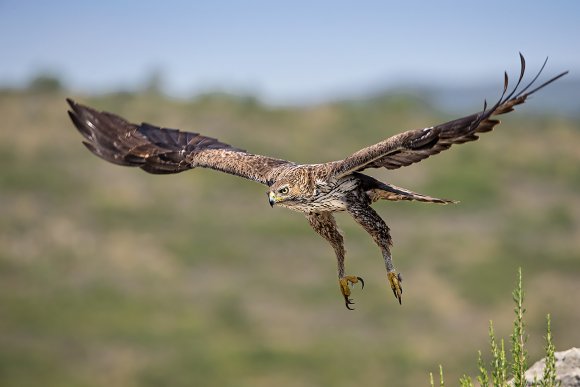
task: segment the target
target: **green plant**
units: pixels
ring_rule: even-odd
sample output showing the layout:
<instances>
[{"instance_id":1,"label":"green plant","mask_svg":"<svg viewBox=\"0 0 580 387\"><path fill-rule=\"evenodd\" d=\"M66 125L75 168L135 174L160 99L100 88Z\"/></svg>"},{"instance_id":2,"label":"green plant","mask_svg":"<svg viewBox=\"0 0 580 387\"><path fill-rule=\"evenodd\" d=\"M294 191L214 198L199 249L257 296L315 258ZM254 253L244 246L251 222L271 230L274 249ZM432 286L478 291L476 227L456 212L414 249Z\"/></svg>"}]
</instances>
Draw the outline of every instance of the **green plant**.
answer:
<instances>
[{"instance_id":1,"label":"green plant","mask_svg":"<svg viewBox=\"0 0 580 387\"><path fill-rule=\"evenodd\" d=\"M515 316L511 338L511 351L512 355L511 364L507 361L503 338L498 346L492 322L491 320L489 331L491 355L490 370L486 367L481 351L478 351L478 362L479 374L476 379L481 387L505 387L509 386L520 387L526 386L525 372L527 368L527 352L525 348L527 338L524 319L525 309L523 305L524 301L524 293L522 283L522 271L519 267L517 284L513 294ZM555 347L552 341L550 314L547 315L546 342L546 356L544 372L541 380L534 380L533 386L554 387L561 384L556 380ZM464 374L459 380L462 387L473 387L472 378ZM440 364L439 368L440 378L440 386L444 386L443 368ZM434 387L433 376L430 372L430 385ZM508 384L510 375L513 380Z\"/></svg>"},{"instance_id":2,"label":"green plant","mask_svg":"<svg viewBox=\"0 0 580 387\"><path fill-rule=\"evenodd\" d=\"M522 287L522 281L521 268L518 269L518 282L516 288L513 293L513 299L516 305L514 311L516 315L513 331L511 336L512 346L512 369L514 380L514 385L519 386L525 385L525 372L527 368L527 353L525 349L525 343L527 340L525 333L525 325L523 320L523 316L525 312L525 308L523 307L524 293Z\"/></svg>"},{"instance_id":3,"label":"green plant","mask_svg":"<svg viewBox=\"0 0 580 387\"><path fill-rule=\"evenodd\" d=\"M545 369L544 367L543 379L540 383L540 386L545 387L555 386L559 386L560 382L556 380L556 366L555 351L555 347L552 341L551 328L551 318L549 313L546 317L547 323L547 333L545 337L546 342L546 346L545 348L546 352Z\"/></svg>"}]
</instances>

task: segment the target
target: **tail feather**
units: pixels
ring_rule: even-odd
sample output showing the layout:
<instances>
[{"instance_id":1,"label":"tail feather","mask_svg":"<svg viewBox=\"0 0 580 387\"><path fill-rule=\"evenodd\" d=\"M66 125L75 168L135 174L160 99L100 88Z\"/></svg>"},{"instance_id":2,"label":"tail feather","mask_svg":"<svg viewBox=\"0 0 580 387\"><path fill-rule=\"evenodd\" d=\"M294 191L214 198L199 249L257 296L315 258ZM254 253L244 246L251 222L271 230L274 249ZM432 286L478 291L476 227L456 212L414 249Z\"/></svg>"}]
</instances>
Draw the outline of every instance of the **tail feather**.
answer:
<instances>
[{"instance_id":1,"label":"tail feather","mask_svg":"<svg viewBox=\"0 0 580 387\"><path fill-rule=\"evenodd\" d=\"M380 200L402 201L400 200L417 201L442 204L454 204L458 203L457 201L437 198L417 193L391 184L387 184L367 175L358 172L354 174L359 178L362 188L363 188L373 203L374 202Z\"/></svg>"},{"instance_id":2,"label":"tail feather","mask_svg":"<svg viewBox=\"0 0 580 387\"><path fill-rule=\"evenodd\" d=\"M454 204L458 203L457 201L437 198L421 194L399 187L389 184L381 183L380 187L369 190L367 193L373 202L380 200L384 200L399 201L403 200L424 202L442 204Z\"/></svg>"}]
</instances>

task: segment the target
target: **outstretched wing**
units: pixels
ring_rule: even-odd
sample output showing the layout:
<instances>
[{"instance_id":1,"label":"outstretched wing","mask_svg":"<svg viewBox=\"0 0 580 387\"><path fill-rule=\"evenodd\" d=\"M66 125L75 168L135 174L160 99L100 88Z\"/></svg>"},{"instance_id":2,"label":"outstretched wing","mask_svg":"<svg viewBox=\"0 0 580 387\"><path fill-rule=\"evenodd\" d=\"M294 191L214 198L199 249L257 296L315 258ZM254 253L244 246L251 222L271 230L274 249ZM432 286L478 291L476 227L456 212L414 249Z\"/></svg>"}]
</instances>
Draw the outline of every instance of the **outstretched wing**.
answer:
<instances>
[{"instance_id":1,"label":"outstretched wing","mask_svg":"<svg viewBox=\"0 0 580 387\"><path fill-rule=\"evenodd\" d=\"M67 99L71 109L68 113L73 123L86 140L82 142L91 152L105 160L118 165L135 166L154 174L166 174L177 173L197 167L209 168L253 180L265 184L270 184L276 167L291 163L287 161L249 153L209 137L194 133L158 127L145 123L139 125L131 123L116 115L105 112L101 112Z\"/></svg>"},{"instance_id":2,"label":"outstretched wing","mask_svg":"<svg viewBox=\"0 0 580 387\"><path fill-rule=\"evenodd\" d=\"M525 58L520 53L521 71L517 84L511 92L506 95L508 84L508 75L504 73L504 87L502 95L497 103L488 110L485 102L483 111L429 128L406 131L371 146L361 149L343 160L331 162L332 176L341 176L368 168L380 168L395 169L415 163L450 148L454 144L458 144L478 140L478 133L490 132L500 121L491 117L512 111L514 106L524 103L530 95L565 75L567 71L556 76L529 91L528 90L535 82L544 68L547 61L547 58L540 70L530 83L521 90L518 90L525 72Z\"/></svg>"}]
</instances>

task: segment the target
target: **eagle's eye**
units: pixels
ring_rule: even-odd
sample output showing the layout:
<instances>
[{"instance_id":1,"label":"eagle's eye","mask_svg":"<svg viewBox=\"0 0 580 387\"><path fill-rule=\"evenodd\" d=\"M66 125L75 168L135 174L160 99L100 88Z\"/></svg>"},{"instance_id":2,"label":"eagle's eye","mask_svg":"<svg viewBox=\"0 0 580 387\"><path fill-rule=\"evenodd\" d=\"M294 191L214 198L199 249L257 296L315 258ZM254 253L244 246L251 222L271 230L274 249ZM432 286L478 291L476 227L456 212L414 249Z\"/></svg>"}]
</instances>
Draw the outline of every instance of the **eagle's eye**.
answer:
<instances>
[{"instance_id":1,"label":"eagle's eye","mask_svg":"<svg viewBox=\"0 0 580 387\"><path fill-rule=\"evenodd\" d=\"M278 191L278 193L284 195L288 194L289 190L290 189L286 186L281 188Z\"/></svg>"}]
</instances>

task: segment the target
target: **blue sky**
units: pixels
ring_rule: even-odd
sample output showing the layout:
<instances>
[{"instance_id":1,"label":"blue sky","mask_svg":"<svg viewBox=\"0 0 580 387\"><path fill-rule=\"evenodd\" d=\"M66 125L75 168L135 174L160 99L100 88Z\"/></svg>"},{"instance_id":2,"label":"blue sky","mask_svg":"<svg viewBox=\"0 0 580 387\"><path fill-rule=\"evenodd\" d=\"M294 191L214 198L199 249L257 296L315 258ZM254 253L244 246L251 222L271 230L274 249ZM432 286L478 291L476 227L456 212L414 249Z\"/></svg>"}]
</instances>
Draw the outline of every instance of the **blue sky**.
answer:
<instances>
[{"instance_id":1,"label":"blue sky","mask_svg":"<svg viewBox=\"0 0 580 387\"><path fill-rule=\"evenodd\" d=\"M519 50L524 53L531 67L540 65L546 56L550 56L548 73L580 69L580 1L489 1L471 2L449 1L302 1L169 1L159 2L137 1L52 1L0 0L0 84L15 86L25 84L32 74L47 70L59 74L72 89L84 92L96 92L135 87L155 70L162 71L169 93L183 97L214 88L253 93L269 101L282 103L322 99L345 93L410 82L463 84L501 78L503 70L517 71Z\"/></svg>"}]
</instances>

